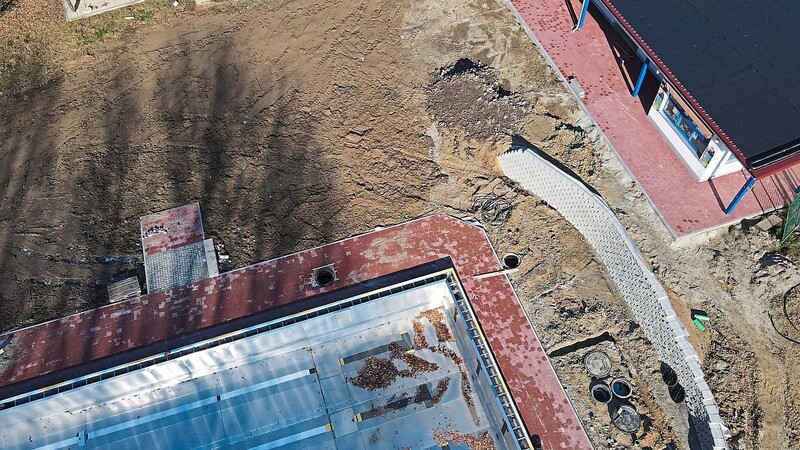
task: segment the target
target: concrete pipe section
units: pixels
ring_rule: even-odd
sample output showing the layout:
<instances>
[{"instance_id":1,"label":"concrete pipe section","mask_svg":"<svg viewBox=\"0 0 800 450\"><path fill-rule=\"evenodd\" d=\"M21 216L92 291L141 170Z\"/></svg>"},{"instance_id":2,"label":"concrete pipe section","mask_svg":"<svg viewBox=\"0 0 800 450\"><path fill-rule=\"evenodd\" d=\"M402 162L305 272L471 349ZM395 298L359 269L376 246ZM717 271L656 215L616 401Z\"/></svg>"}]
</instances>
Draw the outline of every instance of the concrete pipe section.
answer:
<instances>
[{"instance_id":1,"label":"concrete pipe section","mask_svg":"<svg viewBox=\"0 0 800 450\"><path fill-rule=\"evenodd\" d=\"M605 404L609 403L613 397L610 387L606 384L601 382L601 383L596 384L590 388L590 392L592 396L597 402Z\"/></svg>"},{"instance_id":2,"label":"concrete pipe section","mask_svg":"<svg viewBox=\"0 0 800 450\"><path fill-rule=\"evenodd\" d=\"M588 353L584 358L584 365L587 371L592 377L599 378L605 378L610 374L611 364L609 357L604 352L595 350Z\"/></svg>"},{"instance_id":3,"label":"concrete pipe section","mask_svg":"<svg viewBox=\"0 0 800 450\"><path fill-rule=\"evenodd\" d=\"M634 433L641 426L641 418L637 411L631 405L622 405L612 414L612 419L615 426L621 431L628 434Z\"/></svg>"},{"instance_id":4,"label":"concrete pipe section","mask_svg":"<svg viewBox=\"0 0 800 450\"><path fill-rule=\"evenodd\" d=\"M615 378L611 383L611 388L614 395L621 399L626 399L630 397L632 393L632 387L627 379L621 378Z\"/></svg>"}]
</instances>

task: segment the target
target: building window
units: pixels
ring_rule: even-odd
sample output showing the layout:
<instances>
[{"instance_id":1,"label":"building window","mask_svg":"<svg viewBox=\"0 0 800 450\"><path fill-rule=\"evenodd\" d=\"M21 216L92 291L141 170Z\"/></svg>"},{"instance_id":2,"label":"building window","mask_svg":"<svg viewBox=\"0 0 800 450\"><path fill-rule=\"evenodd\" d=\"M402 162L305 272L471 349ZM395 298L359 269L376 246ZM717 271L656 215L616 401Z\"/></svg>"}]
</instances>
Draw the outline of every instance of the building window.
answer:
<instances>
[{"instance_id":1,"label":"building window","mask_svg":"<svg viewBox=\"0 0 800 450\"><path fill-rule=\"evenodd\" d=\"M697 126L684 111L670 96L667 99L662 111L664 115L670 122L694 152L699 159L707 147L709 138L702 133Z\"/></svg>"},{"instance_id":2,"label":"building window","mask_svg":"<svg viewBox=\"0 0 800 450\"><path fill-rule=\"evenodd\" d=\"M715 154L715 150L712 145L706 148L706 149L703 153L700 158L700 161L703 166L703 167L707 167L709 165Z\"/></svg>"}]
</instances>

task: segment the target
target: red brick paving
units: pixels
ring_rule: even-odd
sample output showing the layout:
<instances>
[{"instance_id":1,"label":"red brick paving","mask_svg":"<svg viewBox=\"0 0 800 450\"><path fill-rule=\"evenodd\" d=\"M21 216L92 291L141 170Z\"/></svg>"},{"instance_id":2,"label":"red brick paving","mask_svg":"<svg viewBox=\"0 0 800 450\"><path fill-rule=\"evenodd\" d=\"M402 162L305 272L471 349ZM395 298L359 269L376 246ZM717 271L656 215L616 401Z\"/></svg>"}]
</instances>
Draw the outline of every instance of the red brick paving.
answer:
<instances>
[{"instance_id":1,"label":"red brick paving","mask_svg":"<svg viewBox=\"0 0 800 450\"><path fill-rule=\"evenodd\" d=\"M151 255L195 243L203 241L204 234L199 204L195 203L140 217L140 222L142 237L143 249L146 254Z\"/></svg>"},{"instance_id":2,"label":"red brick paving","mask_svg":"<svg viewBox=\"0 0 800 450\"><path fill-rule=\"evenodd\" d=\"M151 294L14 332L10 346L14 356L13 364L0 373L0 388L47 373L72 367L142 346L179 337L186 333L277 307L448 257L452 260L530 434L539 436L546 449L590 449L591 445L510 284L505 276L477 279L474 275L502 269L493 249L483 230L447 216L433 216L251 266L198 282L182 289ZM325 288L315 289L310 288L311 269L334 263L341 282Z\"/></svg>"},{"instance_id":3,"label":"red brick paving","mask_svg":"<svg viewBox=\"0 0 800 450\"><path fill-rule=\"evenodd\" d=\"M800 185L800 167L796 166L759 181L753 191L744 198L732 215L726 216L724 211L749 176L743 171L717 178L707 182L697 182L679 157L664 139L648 117L640 101L632 96L605 33L599 22L605 20L600 13L590 8L591 13L581 30L572 33L573 23L564 0L511 0L512 4L560 72L566 77L575 76L587 93L582 100L586 108L605 134L628 171L641 187L659 215L675 237L683 237L782 207L794 198L796 187ZM622 63L629 73L637 74L642 64L633 58ZM576 14L580 14L581 4L576 0L570 0Z\"/></svg>"}]
</instances>

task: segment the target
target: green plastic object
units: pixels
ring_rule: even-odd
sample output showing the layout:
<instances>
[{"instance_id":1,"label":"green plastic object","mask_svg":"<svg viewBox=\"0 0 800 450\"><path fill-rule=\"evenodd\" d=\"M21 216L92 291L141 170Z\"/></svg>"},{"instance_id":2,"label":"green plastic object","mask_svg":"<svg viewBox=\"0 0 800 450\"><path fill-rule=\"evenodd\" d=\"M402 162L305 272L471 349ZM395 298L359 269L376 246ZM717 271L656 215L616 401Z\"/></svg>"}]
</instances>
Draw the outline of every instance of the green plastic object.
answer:
<instances>
[{"instance_id":1,"label":"green plastic object","mask_svg":"<svg viewBox=\"0 0 800 450\"><path fill-rule=\"evenodd\" d=\"M787 211L781 244L785 243L796 229L800 228L800 195L798 195L789 206Z\"/></svg>"},{"instance_id":2,"label":"green plastic object","mask_svg":"<svg viewBox=\"0 0 800 450\"><path fill-rule=\"evenodd\" d=\"M697 313L696 312L693 316L693 320L694 319L706 322L710 320L709 316L705 314Z\"/></svg>"},{"instance_id":3,"label":"green plastic object","mask_svg":"<svg viewBox=\"0 0 800 450\"><path fill-rule=\"evenodd\" d=\"M706 325L698 319L694 319L693 322L697 328L703 331L706 329Z\"/></svg>"}]
</instances>

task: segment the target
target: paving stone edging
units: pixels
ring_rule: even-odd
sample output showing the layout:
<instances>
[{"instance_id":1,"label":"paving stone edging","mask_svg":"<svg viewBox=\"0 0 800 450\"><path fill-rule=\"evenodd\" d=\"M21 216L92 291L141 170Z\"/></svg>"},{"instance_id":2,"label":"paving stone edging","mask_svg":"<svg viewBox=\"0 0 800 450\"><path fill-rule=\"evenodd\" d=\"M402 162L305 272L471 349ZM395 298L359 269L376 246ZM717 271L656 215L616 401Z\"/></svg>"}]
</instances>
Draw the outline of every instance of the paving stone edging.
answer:
<instances>
[{"instance_id":1,"label":"paving stone edging","mask_svg":"<svg viewBox=\"0 0 800 450\"><path fill-rule=\"evenodd\" d=\"M721 450L728 448L725 440L729 433L722 420L712 392L705 380L698 356L687 339L688 333L673 309L666 292L645 263L639 251L613 212L601 198L581 182L563 171L532 149L513 145L511 150L499 156L498 161L505 174L526 190L539 197L555 209L583 235L607 270L609 277L648 339L656 348L659 358L676 372L680 383L686 391L686 402L692 426L702 449Z\"/></svg>"}]
</instances>

